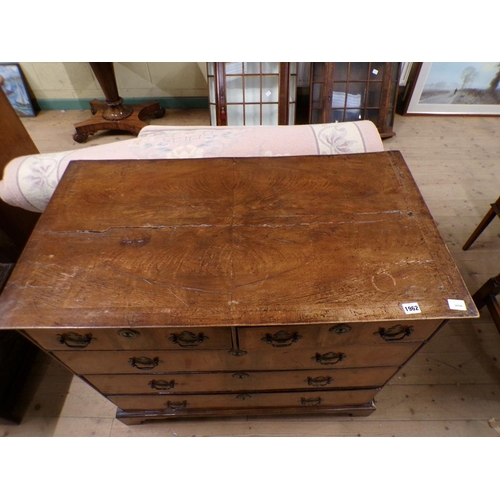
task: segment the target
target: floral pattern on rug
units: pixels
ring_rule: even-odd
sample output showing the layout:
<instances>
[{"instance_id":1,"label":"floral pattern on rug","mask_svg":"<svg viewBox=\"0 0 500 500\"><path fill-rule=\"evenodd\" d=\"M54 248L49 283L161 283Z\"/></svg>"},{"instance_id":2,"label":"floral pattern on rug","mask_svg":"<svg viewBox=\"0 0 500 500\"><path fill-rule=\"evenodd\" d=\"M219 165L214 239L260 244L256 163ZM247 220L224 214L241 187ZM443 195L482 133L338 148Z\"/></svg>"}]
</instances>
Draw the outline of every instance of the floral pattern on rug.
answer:
<instances>
[{"instance_id":1,"label":"floral pattern on rug","mask_svg":"<svg viewBox=\"0 0 500 500\"><path fill-rule=\"evenodd\" d=\"M43 212L67 166L71 160L149 159L231 157L254 157L349 154L384 151L380 136L374 124L368 121L289 126L193 127L158 126L150 125L143 128L137 138L71 151L32 155L13 159L4 169L4 178L0 182L0 197L7 203L37 212Z\"/></svg>"}]
</instances>

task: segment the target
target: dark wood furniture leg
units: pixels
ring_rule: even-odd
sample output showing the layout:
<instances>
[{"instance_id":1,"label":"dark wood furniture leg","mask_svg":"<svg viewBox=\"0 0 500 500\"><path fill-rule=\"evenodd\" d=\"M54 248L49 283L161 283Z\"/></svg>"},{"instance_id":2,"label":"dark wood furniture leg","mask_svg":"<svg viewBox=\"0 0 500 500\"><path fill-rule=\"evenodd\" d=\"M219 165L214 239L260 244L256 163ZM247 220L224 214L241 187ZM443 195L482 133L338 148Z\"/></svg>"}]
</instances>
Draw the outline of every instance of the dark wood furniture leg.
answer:
<instances>
[{"instance_id":1,"label":"dark wood furniture leg","mask_svg":"<svg viewBox=\"0 0 500 500\"><path fill-rule=\"evenodd\" d=\"M463 247L464 251L469 249L469 248L479 236L486 228L496 216L500 216L500 196L495 202L491 204L491 208L489 209L487 213L479 224L473 232Z\"/></svg>"},{"instance_id":2,"label":"dark wood furniture leg","mask_svg":"<svg viewBox=\"0 0 500 500\"><path fill-rule=\"evenodd\" d=\"M500 306L496 298L496 297L500 292L500 274L492 278L491 278L473 295L473 299L478 309L482 309L485 305L488 309L497 328L500 333Z\"/></svg>"},{"instance_id":3,"label":"dark wood furniture leg","mask_svg":"<svg viewBox=\"0 0 500 500\"><path fill-rule=\"evenodd\" d=\"M21 394L27 383L35 357L40 350L15 330L0 332L0 421L12 423L17 423L21 421L24 410ZM24 210L7 204L0 200L0 293L37 221L40 214ZM25 128L4 93L0 90L0 178L6 164L15 157L39 152Z\"/></svg>"},{"instance_id":4,"label":"dark wood furniture leg","mask_svg":"<svg viewBox=\"0 0 500 500\"><path fill-rule=\"evenodd\" d=\"M123 104L123 99L119 96L113 64L109 62L91 62L91 67L98 80L106 99L105 103L95 99L90 102L91 111L94 117L76 124L73 139L79 143L84 143L89 136L100 130L122 130L137 135L146 124L147 117L162 118L165 114L165 109L156 101L138 105L129 105Z\"/></svg>"}]
</instances>

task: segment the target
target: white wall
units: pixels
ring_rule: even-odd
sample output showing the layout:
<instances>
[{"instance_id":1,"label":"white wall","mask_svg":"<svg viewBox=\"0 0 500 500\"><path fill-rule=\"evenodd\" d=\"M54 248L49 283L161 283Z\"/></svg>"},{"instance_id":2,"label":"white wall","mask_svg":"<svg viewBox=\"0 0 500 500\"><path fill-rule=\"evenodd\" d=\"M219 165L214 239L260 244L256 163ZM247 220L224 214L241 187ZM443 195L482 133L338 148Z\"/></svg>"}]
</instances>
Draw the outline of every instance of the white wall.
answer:
<instances>
[{"instance_id":1,"label":"white wall","mask_svg":"<svg viewBox=\"0 0 500 500\"><path fill-rule=\"evenodd\" d=\"M132 62L114 63L115 71L119 93L122 98L190 97L206 97L208 92L205 74L205 63L189 62ZM22 71L37 99L55 100L62 99L85 99L102 98L103 94L89 64L84 62L67 63L20 62Z\"/></svg>"}]
</instances>

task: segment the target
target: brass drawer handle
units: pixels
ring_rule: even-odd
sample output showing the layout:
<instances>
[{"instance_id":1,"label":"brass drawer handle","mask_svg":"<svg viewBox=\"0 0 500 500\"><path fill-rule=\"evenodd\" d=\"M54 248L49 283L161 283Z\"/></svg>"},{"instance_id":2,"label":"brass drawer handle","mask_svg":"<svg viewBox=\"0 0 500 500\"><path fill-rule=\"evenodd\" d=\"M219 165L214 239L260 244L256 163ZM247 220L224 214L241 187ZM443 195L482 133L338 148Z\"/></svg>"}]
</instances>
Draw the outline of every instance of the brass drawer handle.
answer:
<instances>
[{"instance_id":1,"label":"brass drawer handle","mask_svg":"<svg viewBox=\"0 0 500 500\"><path fill-rule=\"evenodd\" d=\"M411 335L414 330L413 326L406 327L399 324L386 329L381 327L378 331L374 332L375 336L377 333L383 339L388 342L397 341L403 340L406 337Z\"/></svg>"},{"instance_id":2,"label":"brass drawer handle","mask_svg":"<svg viewBox=\"0 0 500 500\"><path fill-rule=\"evenodd\" d=\"M120 336L127 339L134 339L140 335L140 332L136 330L128 328L122 328L116 333Z\"/></svg>"},{"instance_id":3,"label":"brass drawer handle","mask_svg":"<svg viewBox=\"0 0 500 500\"><path fill-rule=\"evenodd\" d=\"M341 335L349 332L353 329L350 325L346 324L335 324L329 328L329 332Z\"/></svg>"},{"instance_id":4,"label":"brass drawer handle","mask_svg":"<svg viewBox=\"0 0 500 500\"><path fill-rule=\"evenodd\" d=\"M170 401L170 400L164 405L168 408L174 411L181 410L186 408L188 404L186 400L180 401Z\"/></svg>"},{"instance_id":5,"label":"brass drawer handle","mask_svg":"<svg viewBox=\"0 0 500 500\"><path fill-rule=\"evenodd\" d=\"M75 348L82 349L87 347L93 339L92 334L87 334L83 335L76 332L66 332L58 335L58 342L65 345L70 348Z\"/></svg>"},{"instance_id":6,"label":"brass drawer handle","mask_svg":"<svg viewBox=\"0 0 500 500\"><path fill-rule=\"evenodd\" d=\"M164 380L151 380L148 385L153 389L160 390L169 390L173 389L176 384L175 380L168 381Z\"/></svg>"},{"instance_id":7,"label":"brass drawer handle","mask_svg":"<svg viewBox=\"0 0 500 500\"><path fill-rule=\"evenodd\" d=\"M321 397L311 398L303 398L302 396L301 401L301 405L306 406L318 406L322 403L323 399Z\"/></svg>"},{"instance_id":8,"label":"brass drawer handle","mask_svg":"<svg viewBox=\"0 0 500 500\"><path fill-rule=\"evenodd\" d=\"M169 337L172 343L176 344L184 348L191 348L196 347L203 343L203 342L209 338L202 332L198 334L188 331L184 331L178 334L173 334Z\"/></svg>"},{"instance_id":9,"label":"brass drawer handle","mask_svg":"<svg viewBox=\"0 0 500 500\"><path fill-rule=\"evenodd\" d=\"M298 342L299 339L302 338L297 332L290 333L284 330L280 330L272 335L268 333L264 336L261 340L277 348L288 347L292 345L292 343Z\"/></svg>"},{"instance_id":10,"label":"brass drawer handle","mask_svg":"<svg viewBox=\"0 0 500 500\"><path fill-rule=\"evenodd\" d=\"M312 359L319 363L323 365L333 365L338 363L347 357L344 353L327 352L329 353L321 354L317 353Z\"/></svg>"},{"instance_id":11,"label":"brass drawer handle","mask_svg":"<svg viewBox=\"0 0 500 500\"><path fill-rule=\"evenodd\" d=\"M135 368L142 370L150 370L156 367L159 363L159 357L151 358L142 356L140 357L134 357L129 359L129 363Z\"/></svg>"},{"instance_id":12,"label":"brass drawer handle","mask_svg":"<svg viewBox=\"0 0 500 500\"><path fill-rule=\"evenodd\" d=\"M318 377L313 378L311 377L307 377L307 382L309 386L320 387L326 386L331 384L333 382L333 378L329 377L320 376Z\"/></svg>"},{"instance_id":13,"label":"brass drawer handle","mask_svg":"<svg viewBox=\"0 0 500 500\"><path fill-rule=\"evenodd\" d=\"M243 372L237 372L233 374L233 378L236 378L241 380L249 378L251 376L247 373Z\"/></svg>"}]
</instances>

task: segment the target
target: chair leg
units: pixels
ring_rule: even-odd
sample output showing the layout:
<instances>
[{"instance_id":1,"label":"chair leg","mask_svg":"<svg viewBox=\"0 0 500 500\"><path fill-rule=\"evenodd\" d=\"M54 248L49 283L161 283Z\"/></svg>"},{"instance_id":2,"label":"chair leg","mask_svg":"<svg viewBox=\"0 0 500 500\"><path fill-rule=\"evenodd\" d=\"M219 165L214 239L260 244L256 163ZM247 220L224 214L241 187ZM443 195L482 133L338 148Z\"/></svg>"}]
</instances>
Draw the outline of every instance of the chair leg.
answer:
<instances>
[{"instance_id":1,"label":"chair leg","mask_svg":"<svg viewBox=\"0 0 500 500\"><path fill-rule=\"evenodd\" d=\"M474 293L472 297L477 308L480 309L487 305L490 300L491 296L495 296L500 293L500 274L488 280Z\"/></svg>"},{"instance_id":2,"label":"chair leg","mask_svg":"<svg viewBox=\"0 0 500 500\"><path fill-rule=\"evenodd\" d=\"M495 202L491 204L491 208L489 209L487 213L464 245L462 250L466 251L486 228L496 216L500 216L500 197Z\"/></svg>"},{"instance_id":3,"label":"chair leg","mask_svg":"<svg viewBox=\"0 0 500 500\"><path fill-rule=\"evenodd\" d=\"M500 305L494 295L491 295L486 305L494 322L497 329L500 333Z\"/></svg>"},{"instance_id":4,"label":"chair leg","mask_svg":"<svg viewBox=\"0 0 500 500\"><path fill-rule=\"evenodd\" d=\"M500 332L500 305L496 297L500 292L500 274L495 277L490 279L482 285L480 289L473 295L473 299L477 308L480 309L486 306L498 331Z\"/></svg>"}]
</instances>

